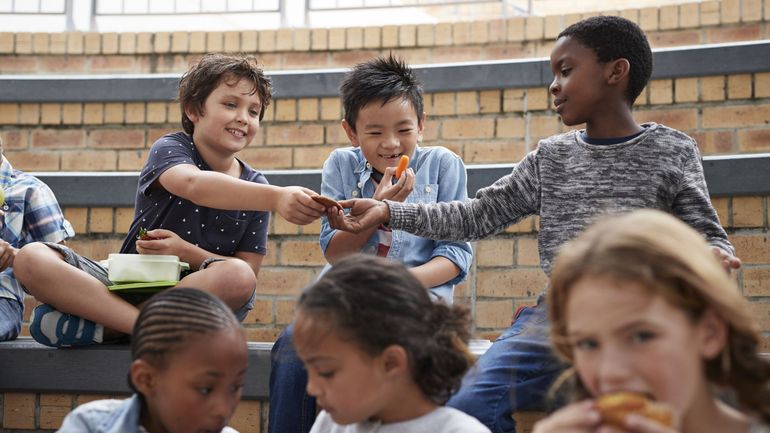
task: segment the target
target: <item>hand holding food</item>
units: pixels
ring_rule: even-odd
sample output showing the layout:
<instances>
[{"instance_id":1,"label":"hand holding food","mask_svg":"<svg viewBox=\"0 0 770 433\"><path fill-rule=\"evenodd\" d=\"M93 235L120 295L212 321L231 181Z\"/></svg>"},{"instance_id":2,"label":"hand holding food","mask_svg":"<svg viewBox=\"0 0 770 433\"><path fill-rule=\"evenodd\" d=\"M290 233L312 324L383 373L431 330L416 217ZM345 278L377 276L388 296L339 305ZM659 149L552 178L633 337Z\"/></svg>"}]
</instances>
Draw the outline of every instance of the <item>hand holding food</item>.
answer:
<instances>
[{"instance_id":1,"label":"hand holding food","mask_svg":"<svg viewBox=\"0 0 770 433\"><path fill-rule=\"evenodd\" d=\"M604 395L597 399L597 407L600 413L604 423L621 428L625 426L625 418L630 414L637 414L668 427L673 427L673 415L671 409L665 404L652 401L640 393L628 392L618 392Z\"/></svg>"},{"instance_id":2,"label":"hand holding food","mask_svg":"<svg viewBox=\"0 0 770 433\"><path fill-rule=\"evenodd\" d=\"M343 211L343 207L336 201L328 197L320 195L311 196L313 200L323 205L328 209L332 207L336 207L339 211Z\"/></svg>"}]
</instances>

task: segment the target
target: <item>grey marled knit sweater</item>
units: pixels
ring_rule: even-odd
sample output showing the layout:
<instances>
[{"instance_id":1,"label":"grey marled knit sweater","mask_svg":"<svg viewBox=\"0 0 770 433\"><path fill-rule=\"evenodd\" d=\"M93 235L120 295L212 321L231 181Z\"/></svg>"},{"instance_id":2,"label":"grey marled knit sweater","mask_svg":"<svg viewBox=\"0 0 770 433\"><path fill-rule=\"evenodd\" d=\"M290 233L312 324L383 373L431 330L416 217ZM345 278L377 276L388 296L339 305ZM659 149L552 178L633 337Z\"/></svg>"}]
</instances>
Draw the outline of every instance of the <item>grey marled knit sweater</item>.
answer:
<instances>
[{"instance_id":1,"label":"grey marled knit sweater","mask_svg":"<svg viewBox=\"0 0 770 433\"><path fill-rule=\"evenodd\" d=\"M391 214L390 227L428 238L459 241L480 239L496 233L530 215L540 215L539 249L542 269L549 275L554 256L561 245L578 234L600 215L619 213L641 208L653 208L672 213L704 235L709 243L734 255L734 251L710 201L696 142L686 134L659 124L649 123L642 134L626 142L610 145L591 145L581 139L579 131L572 131L542 140L537 149L527 154L511 173L477 192L475 198L463 201L423 204L409 204L387 201Z\"/></svg>"}]
</instances>

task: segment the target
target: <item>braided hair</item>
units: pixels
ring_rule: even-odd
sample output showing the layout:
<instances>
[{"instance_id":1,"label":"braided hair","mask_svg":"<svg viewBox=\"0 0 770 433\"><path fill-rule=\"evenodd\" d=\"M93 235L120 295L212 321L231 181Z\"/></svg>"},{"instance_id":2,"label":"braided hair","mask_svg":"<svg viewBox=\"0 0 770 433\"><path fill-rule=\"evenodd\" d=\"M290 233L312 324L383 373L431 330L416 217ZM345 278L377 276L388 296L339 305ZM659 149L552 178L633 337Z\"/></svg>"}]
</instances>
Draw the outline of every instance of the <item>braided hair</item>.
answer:
<instances>
[{"instance_id":1,"label":"braided hair","mask_svg":"<svg viewBox=\"0 0 770 433\"><path fill-rule=\"evenodd\" d=\"M143 306L133 329L131 350L132 360L143 359L162 368L167 356L182 347L189 339L221 330L240 328L240 324L231 311L221 300L206 292L191 288L174 288L162 292L154 296Z\"/></svg>"},{"instance_id":2,"label":"braided hair","mask_svg":"<svg viewBox=\"0 0 770 433\"><path fill-rule=\"evenodd\" d=\"M298 313L311 318L310 323L319 322L327 323L328 332L339 333L370 356L377 356L392 344L403 347L408 357L411 378L428 398L438 404L443 404L459 388L463 375L473 363L473 357L468 350L467 343L470 337L470 314L467 308L457 305L449 306L441 302L435 303L429 298L428 292L402 263L370 255L356 254L339 261L315 283L303 291L298 303ZM306 329L294 329L295 338L303 332L318 332L318 329Z\"/></svg>"}]
</instances>

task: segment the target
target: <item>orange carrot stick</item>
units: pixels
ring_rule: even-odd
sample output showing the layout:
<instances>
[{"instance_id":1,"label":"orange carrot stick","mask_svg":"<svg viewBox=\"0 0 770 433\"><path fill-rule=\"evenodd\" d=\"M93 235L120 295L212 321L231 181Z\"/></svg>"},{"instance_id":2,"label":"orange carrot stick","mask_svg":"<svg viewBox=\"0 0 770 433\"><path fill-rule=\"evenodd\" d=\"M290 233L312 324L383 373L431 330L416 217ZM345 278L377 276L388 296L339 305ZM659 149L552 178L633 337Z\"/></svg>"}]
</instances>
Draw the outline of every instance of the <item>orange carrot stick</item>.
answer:
<instances>
[{"instance_id":1,"label":"orange carrot stick","mask_svg":"<svg viewBox=\"0 0 770 433\"><path fill-rule=\"evenodd\" d=\"M406 169L409 163L409 157L405 155L402 155L400 160L395 174L397 180L398 179L399 179L401 175Z\"/></svg>"}]
</instances>

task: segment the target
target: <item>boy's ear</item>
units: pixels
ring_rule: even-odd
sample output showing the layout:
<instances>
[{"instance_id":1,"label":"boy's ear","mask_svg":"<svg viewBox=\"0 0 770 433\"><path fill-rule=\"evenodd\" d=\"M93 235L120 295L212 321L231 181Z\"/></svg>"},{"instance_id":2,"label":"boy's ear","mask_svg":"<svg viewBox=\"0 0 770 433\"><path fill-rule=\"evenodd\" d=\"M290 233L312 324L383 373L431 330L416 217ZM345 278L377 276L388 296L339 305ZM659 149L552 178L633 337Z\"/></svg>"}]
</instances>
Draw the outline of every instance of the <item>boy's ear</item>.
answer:
<instances>
[{"instance_id":1,"label":"boy's ear","mask_svg":"<svg viewBox=\"0 0 770 433\"><path fill-rule=\"evenodd\" d=\"M359 147L360 145L356 132L354 131L352 127L344 118L341 122L341 125L345 132L353 147Z\"/></svg>"},{"instance_id":2,"label":"boy's ear","mask_svg":"<svg viewBox=\"0 0 770 433\"><path fill-rule=\"evenodd\" d=\"M195 110L193 110L188 106L184 108L184 111L186 115L190 120L192 122L196 124L202 114L195 112Z\"/></svg>"},{"instance_id":3,"label":"boy's ear","mask_svg":"<svg viewBox=\"0 0 770 433\"><path fill-rule=\"evenodd\" d=\"M620 82L629 75L630 71L630 63L626 58L621 58L610 62L608 66L609 75L608 78L608 84L616 84Z\"/></svg>"},{"instance_id":4,"label":"boy's ear","mask_svg":"<svg viewBox=\"0 0 770 433\"><path fill-rule=\"evenodd\" d=\"M144 396L151 395L155 385L155 379L157 371L157 368L146 361L142 359L135 359L130 366L130 372L131 382L138 392Z\"/></svg>"},{"instance_id":5,"label":"boy's ear","mask_svg":"<svg viewBox=\"0 0 770 433\"><path fill-rule=\"evenodd\" d=\"M380 356L384 367L385 374L389 376L397 376L409 371L408 363L409 361L406 351L402 346L393 344L385 349Z\"/></svg>"},{"instance_id":6,"label":"boy's ear","mask_svg":"<svg viewBox=\"0 0 770 433\"><path fill-rule=\"evenodd\" d=\"M707 360L713 359L724 349L727 341L727 336L728 332L726 323L713 309L708 309L699 320L697 326L697 336L702 357Z\"/></svg>"}]
</instances>

